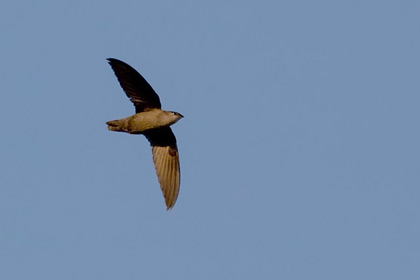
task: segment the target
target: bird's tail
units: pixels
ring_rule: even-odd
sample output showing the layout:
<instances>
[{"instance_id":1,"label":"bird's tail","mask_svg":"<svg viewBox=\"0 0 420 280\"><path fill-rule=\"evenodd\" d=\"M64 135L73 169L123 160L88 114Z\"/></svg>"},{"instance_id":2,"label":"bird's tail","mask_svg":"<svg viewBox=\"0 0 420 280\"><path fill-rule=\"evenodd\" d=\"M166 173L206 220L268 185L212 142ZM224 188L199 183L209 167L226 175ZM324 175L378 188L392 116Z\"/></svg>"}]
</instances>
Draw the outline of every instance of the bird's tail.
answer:
<instances>
[{"instance_id":1,"label":"bird's tail","mask_svg":"<svg viewBox=\"0 0 420 280\"><path fill-rule=\"evenodd\" d=\"M117 131L124 132L128 132L127 127L127 123L126 119L121 119L123 120L118 120L108 121L106 124L108 125L108 129L111 131Z\"/></svg>"}]
</instances>

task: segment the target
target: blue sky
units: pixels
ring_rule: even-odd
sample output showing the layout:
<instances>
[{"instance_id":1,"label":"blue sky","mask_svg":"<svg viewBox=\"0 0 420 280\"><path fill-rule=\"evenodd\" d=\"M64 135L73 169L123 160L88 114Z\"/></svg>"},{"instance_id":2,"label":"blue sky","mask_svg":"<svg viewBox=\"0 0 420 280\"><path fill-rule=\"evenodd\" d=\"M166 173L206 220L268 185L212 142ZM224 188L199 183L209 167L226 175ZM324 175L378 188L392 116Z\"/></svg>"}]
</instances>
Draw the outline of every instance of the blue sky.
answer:
<instances>
[{"instance_id":1,"label":"blue sky","mask_svg":"<svg viewBox=\"0 0 420 280\"><path fill-rule=\"evenodd\" d=\"M2 134L0 152L0 279L382 279L420 279L420 243L420 134L419 129L420 75L420 3L415 1L67 1L3 1L0 11L1 54L0 78ZM134 111L106 61L109 56L124 60L141 72L158 93L165 109L179 112L186 117L173 126L178 142L181 160L181 193L173 211L166 210L154 169L149 145L144 137L106 131L105 121L130 116Z\"/></svg>"}]
</instances>

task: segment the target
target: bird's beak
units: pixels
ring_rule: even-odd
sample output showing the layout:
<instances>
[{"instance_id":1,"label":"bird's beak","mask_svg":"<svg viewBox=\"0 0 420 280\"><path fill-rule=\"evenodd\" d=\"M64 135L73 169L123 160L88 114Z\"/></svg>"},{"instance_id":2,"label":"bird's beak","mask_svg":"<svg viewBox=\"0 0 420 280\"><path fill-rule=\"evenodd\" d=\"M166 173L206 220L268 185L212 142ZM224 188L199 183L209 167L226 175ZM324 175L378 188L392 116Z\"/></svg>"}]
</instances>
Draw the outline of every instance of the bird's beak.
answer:
<instances>
[{"instance_id":1,"label":"bird's beak","mask_svg":"<svg viewBox=\"0 0 420 280\"><path fill-rule=\"evenodd\" d=\"M181 118L185 118L184 117L182 114L178 113L181 117Z\"/></svg>"}]
</instances>

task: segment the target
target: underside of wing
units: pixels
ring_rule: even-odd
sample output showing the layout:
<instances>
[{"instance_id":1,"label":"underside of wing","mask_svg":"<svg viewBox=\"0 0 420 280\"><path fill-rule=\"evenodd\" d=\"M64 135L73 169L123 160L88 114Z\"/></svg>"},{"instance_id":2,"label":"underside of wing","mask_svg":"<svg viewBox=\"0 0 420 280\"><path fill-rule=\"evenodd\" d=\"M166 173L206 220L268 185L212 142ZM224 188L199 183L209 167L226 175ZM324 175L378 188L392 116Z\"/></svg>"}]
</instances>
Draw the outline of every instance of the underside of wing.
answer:
<instances>
[{"instance_id":1,"label":"underside of wing","mask_svg":"<svg viewBox=\"0 0 420 280\"><path fill-rule=\"evenodd\" d=\"M156 171L168 210L174 206L178 196L180 187L180 171L179 156L175 137L171 129L168 127L147 132L145 135L150 142L152 146L153 159L154 161Z\"/></svg>"},{"instance_id":2,"label":"underside of wing","mask_svg":"<svg viewBox=\"0 0 420 280\"><path fill-rule=\"evenodd\" d=\"M109 63L111 66L121 86L127 95L134 104L136 109L136 113L142 112L149 109L157 108L161 108L161 105L159 97L147 81L133 68L129 65L122 61L112 58L108 58Z\"/></svg>"}]
</instances>

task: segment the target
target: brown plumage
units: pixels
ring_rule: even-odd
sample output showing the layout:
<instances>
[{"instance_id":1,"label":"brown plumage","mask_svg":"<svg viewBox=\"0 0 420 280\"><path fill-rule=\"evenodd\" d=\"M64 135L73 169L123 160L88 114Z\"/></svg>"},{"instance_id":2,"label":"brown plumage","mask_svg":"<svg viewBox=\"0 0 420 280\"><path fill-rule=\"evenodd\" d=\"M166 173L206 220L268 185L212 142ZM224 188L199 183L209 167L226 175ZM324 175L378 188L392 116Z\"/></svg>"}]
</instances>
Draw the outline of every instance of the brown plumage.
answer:
<instances>
[{"instance_id":1,"label":"brown plumage","mask_svg":"<svg viewBox=\"0 0 420 280\"><path fill-rule=\"evenodd\" d=\"M168 210L174 206L178 196L180 187L180 169L178 149L175 136L169 126L173 124L183 117L181 114L174 112L161 110L161 105L159 97L153 89L143 77L133 68L127 64L117 59L109 58L108 60L121 86L127 95L134 104L136 110L136 114L126 118L107 122L109 130L124 132L132 134L143 134L149 141L152 147L153 159L156 171Z\"/></svg>"}]
</instances>

